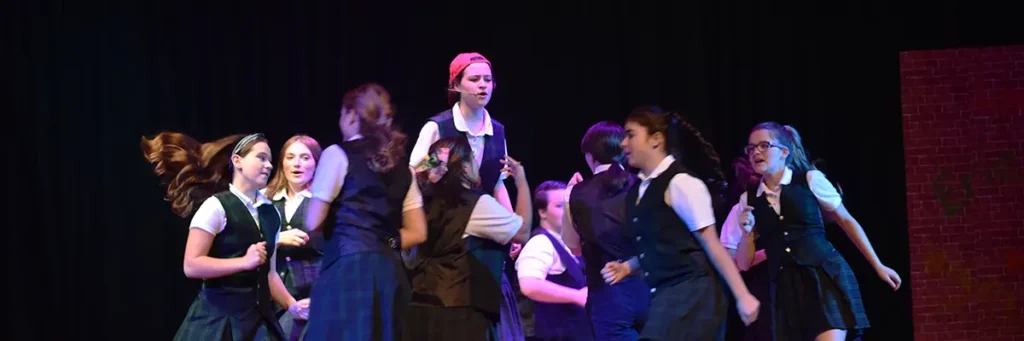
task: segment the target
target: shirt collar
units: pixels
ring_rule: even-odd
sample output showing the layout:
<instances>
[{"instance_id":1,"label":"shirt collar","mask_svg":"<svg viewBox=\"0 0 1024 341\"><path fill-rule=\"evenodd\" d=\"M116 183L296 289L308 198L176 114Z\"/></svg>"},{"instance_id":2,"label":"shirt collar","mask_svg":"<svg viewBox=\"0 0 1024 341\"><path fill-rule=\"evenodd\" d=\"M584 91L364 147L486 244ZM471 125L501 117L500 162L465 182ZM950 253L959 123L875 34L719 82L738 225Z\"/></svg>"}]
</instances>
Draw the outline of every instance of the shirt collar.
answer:
<instances>
[{"instance_id":1,"label":"shirt collar","mask_svg":"<svg viewBox=\"0 0 1024 341\"><path fill-rule=\"evenodd\" d=\"M782 179L781 177L779 185L786 185L790 184L792 180L793 173L792 168L786 167L783 172ZM772 195L778 194L775 192L768 188L762 180L758 187L756 195L759 197L766 192Z\"/></svg>"},{"instance_id":2,"label":"shirt collar","mask_svg":"<svg viewBox=\"0 0 1024 341\"><path fill-rule=\"evenodd\" d=\"M594 175L596 175L602 172L606 171L611 168L612 164L602 164L594 168ZM621 169L621 164L620 167Z\"/></svg>"},{"instance_id":3,"label":"shirt collar","mask_svg":"<svg viewBox=\"0 0 1024 341\"><path fill-rule=\"evenodd\" d=\"M234 186L233 184L229 184L229 191L235 195L248 207L258 207L264 204L273 204L261 191L256 191L256 201L255 203L248 197Z\"/></svg>"},{"instance_id":4,"label":"shirt collar","mask_svg":"<svg viewBox=\"0 0 1024 341\"><path fill-rule=\"evenodd\" d=\"M674 156L668 155L662 160L656 168L652 171L650 175L645 174L642 170L639 172L638 176L642 181L655 178L665 171L675 160Z\"/></svg>"},{"instance_id":5,"label":"shirt collar","mask_svg":"<svg viewBox=\"0 0 1024 341\"><path fill-rule=\"evenodd\" d=\"M484 109L484 130L478 134L472 133L469 128L465 119L462 115L459 103L456 103L452 109L454 123L456 130L467 133L473 136L493 135L493 126L491 118L488 111Z\"/></svg>"},{"instance_id":6,"label":"shirt collar","mask_svg":"<svg viewBox=\"0 0 1024 341\"><path fill-rule=\"evenodd\" d=\"M272 201L288 200L287 191L287 189L283 189L281 190L272 197ZM304 190L299 192L298 195L300 197L311 198L311 193L308 189L304 189Z\"/></svg>"}]
</instances>

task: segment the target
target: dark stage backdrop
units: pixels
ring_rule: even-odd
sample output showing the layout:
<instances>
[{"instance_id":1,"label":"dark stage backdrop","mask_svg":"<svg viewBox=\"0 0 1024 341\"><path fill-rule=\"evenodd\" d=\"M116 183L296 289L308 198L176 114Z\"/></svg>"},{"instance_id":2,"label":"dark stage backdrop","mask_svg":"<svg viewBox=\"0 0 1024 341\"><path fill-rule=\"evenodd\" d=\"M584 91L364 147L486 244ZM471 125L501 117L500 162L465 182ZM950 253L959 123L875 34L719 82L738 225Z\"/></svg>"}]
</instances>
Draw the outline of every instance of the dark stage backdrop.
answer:
<instances>
[{"instance_id":1,"label":"dark stage backdrop","mask_svg":"<svg viewBox=\"0 0 1024 341\"><path fill-rule=\"evenodd\" d=\"M139 137L167 130L180 131L204 141L235 133L266 132L275 151L293 133L309 133L326 146L338 140L337 114L343 92L367 81L379 82L392 92L405 131L413 140L426 117L445 109L447 65L457 52L479 51L492 60L498 85L489 111L507 126L511 155L524 161L533 185L549 179L565 180L586 168L577 146L587 126L601 119L621 121L634 105L652 103L680 111L707 134L725 160L739 155L750 127L764 119L791 123L802 132L811 155L829 160L828 176L844 185L846 206L863 224L881 259L909 282L904 167L901 129L898 50L1016 42L1009 9L937 1L896 4L880 0L848 2L827 9L818 3L737 4L732 1L618 2L485 3L370 1L293 2L232 1L195 4L182 1L17 1L4 5L5 98L11 99L5 113L17 116L5 126L9 164L5 258L5 340L56 339L170 338L180 323L200 284L183 276L181 261L188 221L171 214L157 180L140 154ZM911 339L910 284L895 293L885 287L841 233L833 239L858 273L872 325L866 340Z\"/></svg>"}]
</instances>

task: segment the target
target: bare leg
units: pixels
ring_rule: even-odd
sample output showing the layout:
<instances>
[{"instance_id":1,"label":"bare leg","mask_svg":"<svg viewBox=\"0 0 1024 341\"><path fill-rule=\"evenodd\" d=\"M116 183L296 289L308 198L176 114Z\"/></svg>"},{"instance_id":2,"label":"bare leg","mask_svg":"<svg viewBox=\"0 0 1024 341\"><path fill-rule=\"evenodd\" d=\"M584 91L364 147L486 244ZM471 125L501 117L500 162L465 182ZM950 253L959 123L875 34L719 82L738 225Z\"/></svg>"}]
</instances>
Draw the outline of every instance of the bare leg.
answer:
<instances>
[{"instance_id":1,"label":"bare leg","mask_svg":"<svg viewBox=\"0 0 1024 341\"><path fill-rule=\"evenodd\" d=\"M846 338L847 331L839 329L834 329L823 332L815 337L815 341L844 341Z\"/></svg>"}]
</instances>

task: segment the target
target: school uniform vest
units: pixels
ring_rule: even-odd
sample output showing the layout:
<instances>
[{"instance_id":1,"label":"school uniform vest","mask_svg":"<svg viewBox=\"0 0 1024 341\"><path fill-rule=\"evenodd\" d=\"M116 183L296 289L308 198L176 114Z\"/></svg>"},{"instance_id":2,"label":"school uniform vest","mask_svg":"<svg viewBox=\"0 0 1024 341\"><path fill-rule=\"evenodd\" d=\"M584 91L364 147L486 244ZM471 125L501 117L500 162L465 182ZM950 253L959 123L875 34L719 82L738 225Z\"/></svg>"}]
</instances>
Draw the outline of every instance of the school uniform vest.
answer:
<instances>
[{"instance_id":1,"label":"school uniform vest","mask_svg":"<svg viewBox=\"0 0 1024 341\"><path fill-rule=\"evenodd\" d=\"M676 160L666 170L651 181L639 203L635 204L639 194L639 181L631 188L627 197L627 224L636 235L634 242L645 280L652 289L673 285L690 279L714 273L710 263L700 244L687 226L670 206L665 203L665 193L673 176L689 172Z\"/></svg>"},{"instance_id":2,"label":"school uniform vest","mask_svg":"<svg viewBox=\"0 0 1024 341\"><path fill-rule=\"evenodd\" d=\"M569 199L571 215L576 229L580 236L583 256L587 260L585 270L588 288L607 286L600 273L606 263L614 261L624 261L637 255L634 243L635 233L626 226L626 207L633 204L627 202L627 195L637 178L615 164L611 168L573 186ZM614 190L614 181L625 181L625 186L618 190Z\"/></svg>"},{"instance_id":3,"label":"school uniform vest","mask_svg":"<svg viewBox=\"0 0 1024 341\"><path fill-rule=\"evenodd\" d=\"M323 263L325 267L340 257L360 252L398 252L401 247L399 231L402 223L402 205L412 180L408 167L398 164L386 173L377 173L367 165L367 156L375 151L370 150L369 142L365 139L358 139L341 144L341 148L345 151L349 160L349 166L341 191L332 204L335 214L335 223L333 229L325 230L324 256Z\"/></svg>"},{"instance_id":4,"label":"school uniform vest","mask_svg":"<svg viewBox=\"0 0 1024 341\"><path fill-rule=\"evenodd\" d=\"M237 258L245 255L250 245L265 241L267 254L273 254L276 243L277 230L280 225L280 217L273 205L262 205L257 208L259 225L256 224L244 203L234 194L228 190L214 195L224 208L226 219L226 227L216 235L208 253L209 257L221 259ZM268 280L269 264L264 264L253 270L243 271L222 277L203 280L203 289L208 300L223 311L230 313L243 313L255 305L263 316L276 321L274 303L271 298Z\"/></svg>"},{"instance_id":5,"label":"school uniform vest","mask_svg":"<svg viewBox=\"0 0 1024 341\"><path fill-rule=\"evenodd\" d=\"M281 232L296 229L306 232L309 236L309 240L305 245L297 247L291 246L282 246L278 247L277 261L276 268L290 294L298 300L309 297L313 283L318 276L319 270L319 263L323 256L321 251L324 242L322 233L314 233L305 227L305 215L311 199L303 198L290 220L286 217L285 200L274 201L274 205L282 217Z\"/></svg>"},{"instance_id":6,"label":"school uniform vest","mask_svg":"<svg viewBox=\"0 0 1024 341\"><path fill-rule=\"evenodd\" d=\"M756 196L758 186L751 187L747 192L748 204L754 208L753 213L755 217L755 230L758 235L755 243L757 249L764 249L767 257L766 264L773 280L777 275L781 266L793 264L804 266L821 267L829 258L839 255L833 246L826 238L822 216L818 202L808 185L806 172L793 173L791 183L783 186L779 198L781 214L777 214L767 200L767 195Z\"/></svg>"},{"instance_id":7,"label":"school uniform vest","mask_svg":"<svg viewBox=\"0 0 1024 341\"><path fill-rule=\"evenodd\" d=\"M585 309L574 304L559 304L539 302L535 302L534 312L535 328L535 335L542 340L575 340L580 341L593 340L590 323ZM556 253L566 269L563 273L556 275L547 275L546 280L572 289L581 289L587 286L587 276L583 273L583 268L558 240L543 228L538 228L533 231L531 238L548 238L554 247Z\"/></svg>"},{"instance_id":8,"label":"school uniform vest","mask_svg":"<svg viewBox=\"0 0 1024 341\"><path fill-rule=\"evenodd\" d=\"M493 130L493 135L485 135L484 146L482 160L479 170L481 181L481 187L488 193L492 193L499 179L501 170L504 166L500 161L506 156L504 126L492 117L491 119ZM439 128L439 138L446 138L458 136L465 136L468 134L457 130L454 121L452 109L449 109L430 118L429 121L435 122Z\"/></svg>"},{"instance_id":9,"label":"school uniform vest","mask_svg":"<svg viewBox=\"0 0 1024 341\"><path fill-rule=\"evenodd\" d=\"M477 237L463 237L472 212L478 200L483 194L478 191L468 190L459 194L456 202L449 202L439 197L429 198L427 203L428 221L428 240L417 247L415 266L408 271L412 286L412 303L416 304L440 307L473 307L487 314L496 321L499 310L501 292L499 279L500 273L495 273L493 269L500 268L500 258L491 259L492 264L485 264L486 259L481 259L474 255L469 240ZM478 240L471 243L484 244L482 240Z\"/></svg>"}]
</instances>

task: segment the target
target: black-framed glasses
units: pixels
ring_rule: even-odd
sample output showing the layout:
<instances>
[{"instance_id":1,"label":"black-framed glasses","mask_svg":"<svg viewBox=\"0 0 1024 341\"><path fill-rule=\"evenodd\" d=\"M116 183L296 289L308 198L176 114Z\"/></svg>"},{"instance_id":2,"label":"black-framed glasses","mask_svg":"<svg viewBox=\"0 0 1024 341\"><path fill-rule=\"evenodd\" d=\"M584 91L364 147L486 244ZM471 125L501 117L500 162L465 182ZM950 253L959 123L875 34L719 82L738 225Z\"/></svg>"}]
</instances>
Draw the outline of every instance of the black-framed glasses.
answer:
<instances>
[{"instance_id":1,"label":"black-framed glasses","mask_svg":"<svg viewBox=\"0 0 1024 341\"><path fill-rule=\"evenodd\" d=\"M767 141L763 141L756 144L749 144L744 147L744 154L748 155L752 154L755 149L761 153L765 153L768 149L772 147L776 147L782 149L786 147L777 145Z\"/></svg>"}]
</instances>

